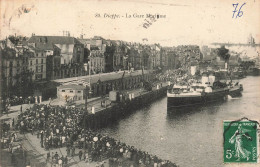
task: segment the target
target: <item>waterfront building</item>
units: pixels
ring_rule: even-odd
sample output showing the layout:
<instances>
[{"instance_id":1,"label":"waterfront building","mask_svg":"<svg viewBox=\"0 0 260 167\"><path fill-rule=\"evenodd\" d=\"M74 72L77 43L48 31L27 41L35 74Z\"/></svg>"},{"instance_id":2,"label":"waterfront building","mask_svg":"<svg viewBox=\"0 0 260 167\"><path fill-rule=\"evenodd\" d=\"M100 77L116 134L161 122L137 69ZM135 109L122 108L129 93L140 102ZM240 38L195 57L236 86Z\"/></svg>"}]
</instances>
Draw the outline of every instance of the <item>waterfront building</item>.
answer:
<instances>
[{"instance_id":1,"label":"waterfront building","mask_svg":"<svg viewBox=\"0 0 260 167\"><path fill-rule=\"evenodd\" d=\"M30 88L32 80L33 74L34 76L33 72L28 69L29 63L28 65L29 60L32 56L32 54L25 48L21 46L22 47L17 48L17 45L14 45L14 47L8 47L6 41L5 41L3 46L1 49L1 75L2 73L1 80L1 86L6 90L5 92L5 96L8 97L13 95L17 95L20 96L24 94L29 94L30 90L27 90L27 88Z\"/></svg>"},{"instance_id":2,"label":"waterfront building","mask_svg":"<svg viewBox=\"0 0 260 167\"><path fill-rule=\"evenodd\" d=\"M165 67L167 69L174 69L178 68L179 60L178 62L179 58L176 52L174 47L165 47L164 49L163 47L162 62L163 67Z\"/></svg>"},{"instance_id":3,"label":"waterfront building","mask_svg":"<svg viewBox=\"0 0 260 167\"><path fill-rule=\"evenodd\" d=\"M141 68L147 69L151 69L150 64L149 58L151 54L151 50L150 46L146 45L141 45L139 44L138 50L140 54L139 53L139 57L136 57L137 61L136 60L137 66L136 64L137 68L138 69L143 69Z\"/></svg>"},{"instance_id":4,"label":"waterfront building","mask_svg":"<svg viewBox=\"0 0 260 167\"><path fill-rule=\"evenodd\" d=\"M161 68L162 66L162 57L161 46L158 44L153 44L155 45L151 45L149 49L151 52L150 57L149 55L149 60L150 64L149 67L150 69Z\"/></svg>"},{"instance_id":5,"label":"waterfront building","mask_svg":"<svg viewBox=\"0 0 260 167\"><path fill-rule=\"evenodd\" d=\"M70 78L59 79L53 80L55 83L62 85L76 85L87 86L91 85L91 94L88 95L92 97L97 97L105 95L109 93L109 91L116 90L126 90L135 88L142 87L142 81L143 79L148 82L153 80L153 75L149 72L151 71L144 70L144 75L142 75L142 70L137 70L139 71L129 72L125 72L125 75L123 71L117 72L98 74L93 75L89 76L85 76Z\"/></svg>"},{"instance_id":6,"label":"waterfront building","mask_svg":"<svg viewBox=\"0 0 260 167\"><path fill-rule=\"evenodd\" d=\"M48 67L52 65L56 64L55 68L51 69L49 69L48 74L54 74L48 77L49 78L51 79L56 78L64 78L69 77L80 76L84 75L84 45L77 40L76 38L68 36L37 36L33 35L28 41L28 45L36 49L41 49L39 50L45 51L46 56L51 56L54 58L49 58L48 61ZM55 63L51 61L59 61L57 60L61 61Z\"/></svg>"},{"instance_id":7,"label":"waterfront building","mask_svg":"<svg viewBox=\"0 0 260 167\"><path fill-rule=\"evenodd\" d=\"M95 74L101 72L107 72L105 69L105 58L106 44L106 40L103 38L99 36L94 36L93 38L87 39L83 39L83 35L80 36L82 37L78 39L84 46L85 51L84 52L84 63L88 63L89 61L90 67L87 69L86 74L90 74L88 70L92 70L90 72L91 74Z\"/></svg>"},{"instance_id":8,"label":"waterfront building","mask_svg":"<svg viewBox=\"0 0 260 167\"><path fill-rule=\"evenodd\" d=\"M105 63L104 52L100 51L97 47L97 50L93 49L91 49L89 59L90 69L91 74L101 73L104 72L105 67Z\"/></svg>"},{"instance_id":9,"label":"waterfront building","mask_svg":"<svg viewBox=\"0 0 260 167\"><path fill-rule=\"evenodd\" d=\"M29 64L28 65L28 69L33 72L32 81L41 81L46 80L46 59L47 55L45 50L40 48L36 48L29 46L29 52L32 53L32 57L31 55L28 60Z\"/></svg>"},{"instance_id":10,"label":"waterfront building","mask_svg":"<svg viewBox=\"0 0 260 167\"><path fill-rule=\"evenodd\" d=\"M72 84L68 85L62 85L57 87L57 97L59 100L68 101L76 101L85 99L85 86L79 85Z\"/></svg>"},{"instance_id":11,"label":"waterfront building","mask_svg":"<svg viewBox=\"0 0 260 167\"><path fill-rule=\"evenodd\" d=\"M52 50L53 49L53 45L55 45L61 49L61 64L79 63L83 62L84 56L84 47L76 38L68 36L37 36L33 35L28 41L28 45L30 45L36 48L44 48Z\"/></svg>"},{"instance_id":12,"label":"waterfront building","mask_svg":"<svg viewBox=\"0 0 260 167\"><path fill-rule=\"evenodd\" d=\"M18 77L22 71L20 66L22 61L21 57L17 55L15 50L11 48L10 48L1 49L1 79L2 80L1 84L4 88L5 86L7 96L10 95L10 91L12 91L12 89L19 81L20 77Z\"/></svg>"},{"instance_id":13,"label":"waterfront building","mask_svg":"<svg viewBox=\"0 0 260 167\"><path fill-rule=\"evenodd\" d=\"M128 47L122 42L124 41L113 41L112 44L113 44L115 48L113 56L113 70L115 71L122 70L128 67L126 67L126 62L124 61L127 57L127 55Z\"/></svg>"},{"instance_id":14,"label":"waterfront building","mask_svg":"<svg viewBox=\"0 0 260 167\"><path fill-rule=\"evenodd\" d=\"M138 56L139 58L140 54L138 51L139 50L135 48L135 46L130 44L129 47L128 62L129 69L133 68L134 69L138 69L136 65L137 59Z\"/></svg>"}]
</instances>

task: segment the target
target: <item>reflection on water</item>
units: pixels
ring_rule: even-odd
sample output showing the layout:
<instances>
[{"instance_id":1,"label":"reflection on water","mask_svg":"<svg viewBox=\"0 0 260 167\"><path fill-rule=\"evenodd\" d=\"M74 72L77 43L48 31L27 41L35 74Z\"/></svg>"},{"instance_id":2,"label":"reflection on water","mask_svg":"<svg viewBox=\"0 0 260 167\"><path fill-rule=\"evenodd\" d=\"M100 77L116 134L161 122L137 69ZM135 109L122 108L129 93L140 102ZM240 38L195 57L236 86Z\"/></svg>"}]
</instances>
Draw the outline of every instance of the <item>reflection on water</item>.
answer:
<instances>
[{"instance_id":1,"label":"reflection on water","mask_svg":"<svg viewBox=\"0 0 260 167\"><path fill-rule=\"evenodd\" d=\"M161 99L149 106L137 111L132 114L125 117L119 121L106 128L101 129L101 133L104 133L121 141L134 146L150 153L157 155L163 159L168 159L181 166L193 166L197 167L219 166L223 166L223 152L222 154L223 137L222 120L235 120L243 117L247 117L253 119L260 118L260 113L256 111L260 108L260 87L256 84L260 82L260 77L249 77L242 80L241 81L244 87L243 96L225 101L199 106L195 106L175 109L167 112L167 98Z\"/></svg>"}]
</instances>

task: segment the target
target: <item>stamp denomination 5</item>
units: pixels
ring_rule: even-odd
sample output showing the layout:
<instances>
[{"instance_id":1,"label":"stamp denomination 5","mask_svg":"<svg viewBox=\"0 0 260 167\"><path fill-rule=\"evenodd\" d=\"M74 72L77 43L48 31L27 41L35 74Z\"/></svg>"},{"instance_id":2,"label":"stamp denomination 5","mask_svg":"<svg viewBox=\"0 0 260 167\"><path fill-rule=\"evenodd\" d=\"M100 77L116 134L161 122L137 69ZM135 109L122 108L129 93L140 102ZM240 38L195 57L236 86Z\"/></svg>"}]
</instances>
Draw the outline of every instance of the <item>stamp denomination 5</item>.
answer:
<instances>
[{"instance_id":1,"label":"stamp denomination 5","mask_svg":"<svg viewBox=\"0 0 260 167\"><path fill-rule=\"evenodd\" d=\"M247 121L224 121L223 125L224 125L224 156L224 162L226 163L230 163L234 162L239 163L248 163L246 162L256 163L257 161L258 150L257 129L257 122Z\"/></svg>"}]
</instances>

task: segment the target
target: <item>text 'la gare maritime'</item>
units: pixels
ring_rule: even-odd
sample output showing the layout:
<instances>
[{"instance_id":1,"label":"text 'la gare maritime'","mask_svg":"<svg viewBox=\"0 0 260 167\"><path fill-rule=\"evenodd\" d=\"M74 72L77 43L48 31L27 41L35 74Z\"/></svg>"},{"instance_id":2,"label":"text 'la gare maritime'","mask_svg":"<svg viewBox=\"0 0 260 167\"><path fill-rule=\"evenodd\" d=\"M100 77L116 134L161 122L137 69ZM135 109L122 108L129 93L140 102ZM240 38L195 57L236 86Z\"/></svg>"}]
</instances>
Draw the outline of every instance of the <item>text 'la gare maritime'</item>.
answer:
<instances>
[{"instance_id":1,"label":"text 'la gare maritime'","mask_svg":"<svg viewBox=\"0 0 260 167\"><path fill-rule=\"evenodd\" d=\"M146 15L142 14L136 14L138 13L130 14L126 13L125 16L124 16L117 14L112 14L104 13L104 18L112 18L110 19L123 18L121 17L126 18L158 18L156 19L161 18L166 18L166 15L156 14L144 14Z\"/></svg>"}]
</instances>

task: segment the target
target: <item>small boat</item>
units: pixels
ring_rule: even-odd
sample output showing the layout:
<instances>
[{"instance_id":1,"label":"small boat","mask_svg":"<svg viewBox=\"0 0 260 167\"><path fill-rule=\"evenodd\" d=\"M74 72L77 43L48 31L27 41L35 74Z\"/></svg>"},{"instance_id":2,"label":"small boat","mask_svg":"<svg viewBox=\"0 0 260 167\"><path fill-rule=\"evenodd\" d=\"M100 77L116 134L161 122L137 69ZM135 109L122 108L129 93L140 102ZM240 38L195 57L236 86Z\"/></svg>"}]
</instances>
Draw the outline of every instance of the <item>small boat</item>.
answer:
<instances>
[{"instance_id":1,"label":"small boat","mask_svg":"<svg viewBox=\"0 0 260 167\"><path fill-rule=\"evenodd\" d=\"M217 101L224 100L226 99L228 94L229 94L229 89L226 83L223 83L219 81L215 81L215 77L214 75L210 75L204 74L201 79L201 83L193 83L192 85L188 85L180 86L176 84L172 88L168 90L167 95L167 108L169 109L175 107L181 107L194 105L199 104L203 104L212 102Z\"/></svg>"},{"instance_id":2,"label":"small boat","mask_svg":"<svg viewBox=\"0 0 260 167\"><path fill-rule=\"evenodd\" d=\"M259 76L260 74L260 68L258 67L251 67L253 68L249 68L248 72L247 70L247 75L254 76Z\"/></svg>"},{"instance_id":3,"label":"small boat","mask_svg":"<svg viewBox=\"0 0 260 167\"><path fill-rule=\"evenodd\" d=\"M229 87L229 95L233 98L242 96L243 86L242 84L239 84L239 82L237 82L233 85L232 83Z\"/></svg>"}]
</instances>

